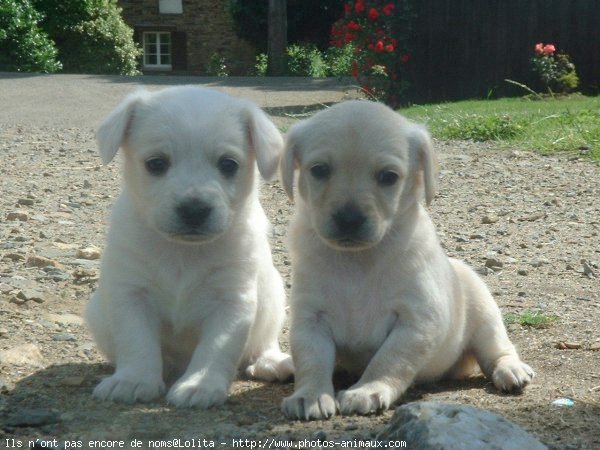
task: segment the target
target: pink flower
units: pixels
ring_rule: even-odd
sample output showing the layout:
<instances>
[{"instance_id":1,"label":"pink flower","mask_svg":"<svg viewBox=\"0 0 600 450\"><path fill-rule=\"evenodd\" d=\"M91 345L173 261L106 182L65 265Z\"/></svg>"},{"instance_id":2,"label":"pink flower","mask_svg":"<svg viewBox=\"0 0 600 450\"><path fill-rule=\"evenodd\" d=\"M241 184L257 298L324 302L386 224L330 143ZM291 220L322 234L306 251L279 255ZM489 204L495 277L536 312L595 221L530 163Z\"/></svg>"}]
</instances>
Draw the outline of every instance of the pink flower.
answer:
<instances>
[{"instance_id":1,"label":"pink flower","mask_svg":"<svg viewBox=\"0 0 600 450\"><path fill-rule=\"evenodd\" d=\"M386 52L391 53L394 51L394 46L390 44L386 45L385 48Z\"/></svg>"},{"instance_id":2,"label":"pink flower","mask_svg":"<svg viewBox=\"0 0 600 450\"><path fill-rule=\"evenodd\" d=\"M384 43L381 41L377 41L374 48L377 53L383 52L384 48Z\"/></svg>"},{"instance_id":3,"label":"pink flower","mask_svg":"<svg viewBox=\"0 0 600 450\"><path fill-rule=\"evenodd\" d=\"M547 44L547 45L543 47L542 51L544 55L549 56L553 55L556 50L554 45L550 44Z\"/></svg>"},{"instance_id":4,"label":"pink flower","mask_svg":"<svg viewBox=\"0 0 600 450\"><path fill-rule=\"evenodd\" d=\"M379 16L379 13L376 8L373 7L369 9L368 15L368 19L373 22L377 20Z\"/></svg>"},{"instance_id":5,"label":"pink flower","mask_svg":"<svg viewBox=\"0 0 600 450\"><path fill-rule=\"evenodd\" d=\"M539 54L543 54L543 43L537 43L534 48L536 53Z\"/></svg>"}]
</instances>

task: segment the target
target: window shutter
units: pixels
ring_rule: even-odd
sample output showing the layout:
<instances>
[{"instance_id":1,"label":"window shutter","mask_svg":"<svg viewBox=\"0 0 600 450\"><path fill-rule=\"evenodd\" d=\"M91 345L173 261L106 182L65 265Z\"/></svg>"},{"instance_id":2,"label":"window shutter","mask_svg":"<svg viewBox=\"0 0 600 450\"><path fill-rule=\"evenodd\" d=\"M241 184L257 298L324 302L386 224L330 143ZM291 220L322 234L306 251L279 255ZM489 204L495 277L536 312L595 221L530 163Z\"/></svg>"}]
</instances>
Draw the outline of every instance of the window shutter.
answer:
<instances>
[{"instance_id":1,"label":"window shutter","mask_svg":"<svg viewBox=\"0 0 600 450\"><path fill-rule=\"evenodd\" d=\"M187 51L186 32L172 32L172 44L172 66L173 70L179 71L187 69Z\"/></svg>"}]
</instances>

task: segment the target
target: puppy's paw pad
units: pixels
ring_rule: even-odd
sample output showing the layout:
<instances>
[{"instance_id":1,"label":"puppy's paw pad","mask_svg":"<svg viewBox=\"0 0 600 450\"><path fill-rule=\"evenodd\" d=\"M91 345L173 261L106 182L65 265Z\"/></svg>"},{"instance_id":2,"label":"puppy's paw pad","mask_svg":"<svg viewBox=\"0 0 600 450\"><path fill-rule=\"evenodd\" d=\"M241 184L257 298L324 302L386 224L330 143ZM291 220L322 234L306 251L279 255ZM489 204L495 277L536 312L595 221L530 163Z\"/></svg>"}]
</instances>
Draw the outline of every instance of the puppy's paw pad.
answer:
<instances>
[{"instance_id":1,"label":"puppy's paw pad","mask_svg":"<svg viewBox=\"0 0 600 450\"><path fill-rule=\"evenodd\" d=\"M315 420L328 419L335 416L337 405L333 395L328 393L306 394L297 392L291 396L284 399L282 403L282 409L285 415L290 419L311 420Z\"/></svg>"},{"instance_id":2,"label":"puppy's paw pad","mask_svg":"<svg viewBox=\"0 0 600 450\"><path fill-rule=\"evenodd\" d=\"M165 391L165 386L162 380L149 380L137 379L114 374L98 384L94 390L93 395L100 400L108 400L123 403L148 402L157 399Z\"/></svg>"},{"instance_id":3,"label":"puppy's paw pad","mask_svg":"<svg viewBox=\"0 0 600 450\"><path fill-rule=\"evenodd\" d=\"M361 415L369 414L388 409L392 402L391 394L385 390L374 389L367 387L359 387L357 388L352 388L346 391L341 391L338 395L338 402L340 406L340 412L344 415L360 414Z\"/></svg>"},{"instance_id":4,"label":"puppy's paw pad","mask_svg":"<svg viewBox=\"0 0 600 450\"><path fill-rule=\"evenodd\" d=\"M250 378L268 381L284 381L290 378L294 372L294 368L291 356L281 353L275 354L265 354L260 357L251 365L246 368L245 373Z\"/></svg>"},{"instance_id":5,"label":"puppy's paw pad","mask_svg":"<svg viewBox=\"0 0 600 450\"><path fill-rule=\"evenodd\" d=\"M223 387L212 387L207 383L200 383L192 381L179 381L171 387L167 395L167 402L179 408L184 407L197 407L203 409L207 409L211 407L222 405L227 400L227 389Z\"/></svg>"},{"instance_id":6,"label":"puppy's paw pad","mask_svg":"<svg viewBox=\"0 0 600 450\"><path fill-rule=\"evenodd\" d=\"M504 392L521 392L533 379L535 374L532 368L518 359L511 359L499 362L492 375L493 382L496 388Z\"/></svg>"}]
</instances>

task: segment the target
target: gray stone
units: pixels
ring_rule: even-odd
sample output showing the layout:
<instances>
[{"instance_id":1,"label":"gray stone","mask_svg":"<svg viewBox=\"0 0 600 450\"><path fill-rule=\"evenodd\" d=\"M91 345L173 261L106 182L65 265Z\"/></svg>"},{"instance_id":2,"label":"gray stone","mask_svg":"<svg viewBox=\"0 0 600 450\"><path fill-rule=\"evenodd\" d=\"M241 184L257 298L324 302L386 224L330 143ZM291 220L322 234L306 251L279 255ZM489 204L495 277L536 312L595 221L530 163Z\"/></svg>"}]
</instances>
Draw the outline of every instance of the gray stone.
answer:
<instances>
[{"instance_id":1,"label":"gray stone","mask_svg":"<svg viewBox=\"0 0 600 450\"><path fill-rule=\"evenodd\" d=\"M482 219L482 224L493 224L498 222L499 221L499 217L497 215L493 214L491 214L484 216Z\"/></svg>"},{"instance_id":2,"label":"gray stone","mask_svg":"<svg viewBox=\"0 0 600 450\"><path fill-rule=\"evenodd\" d=\"M377 441L386 443L390 441L406 441L409 447L422 450L520 450L524 449L533 450L548 449L544 444L515 424L496 414L465 405L436 403L437 402L415 402L398 407L388 426L376 437Z\"/></svg>"},{"instance_id":3,"label":"gray stone","mask_svg":"<svg viewBox=\"0 0 600 450\"><path fill-rule=\"evenodd\" d=\"M29 216L27 213L20 211L14 211L6 214L6 219L9 221L27 221L29 220Z\"/></svg>"},{"instance_id":4,"label":"gray stone","mask_svg":"<svg viewBox=\"0 0 600 450\"><path fill-rule=\"evenodd\" d=\"M57 334L52 337L53 341L59 341L70 342L77 341L77 337L75 335L68 333L63 333L59 334Z\"/></svg>"},{"instance_id":5,"label":"gray stone","mask_svg":"<svg viewBox=\"0 0 600 450\"><path fill-rule=\"evenodd\" d=\"M60 422L60 413L53 410L40 408L41 409L24 409L14 413L7 418L6 423L9 427L41 427L46 425L55 424Z\"/></svg>"},{"instance_id":6,"label":"gray stone","mask_svg":"<svg viewBox=\"0 0 600 450\"><path fill-rule=\"evenodd\" d=\"M21 300L24 302L32 301L36 303L45 303L46 299L43 293L35 289L25 289L19 291L16 296L16 299Z\"/></svg>"}]
</instances>

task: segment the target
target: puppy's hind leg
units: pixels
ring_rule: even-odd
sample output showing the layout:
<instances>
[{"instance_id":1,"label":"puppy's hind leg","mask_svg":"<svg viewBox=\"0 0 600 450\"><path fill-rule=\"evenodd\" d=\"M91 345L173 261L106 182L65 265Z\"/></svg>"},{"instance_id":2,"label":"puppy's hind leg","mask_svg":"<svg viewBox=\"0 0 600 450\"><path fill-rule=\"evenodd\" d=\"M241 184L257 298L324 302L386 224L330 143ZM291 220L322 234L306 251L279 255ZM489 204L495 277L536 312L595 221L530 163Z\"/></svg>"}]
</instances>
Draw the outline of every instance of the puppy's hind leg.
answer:
<instances>
[{"instance_id":1,"label":"puppy's hind leg","mask_svg":"<svg viewBox=\"0 0 600 450\"><path fill-rule=\"evenodd\" d=\"M465 265L457 261L453 261L462 283L467 302L469 326L472 332L469 346L472 350L480 367L488 379L492 380L497 389L506 392L519 392L533 380L534 372L528 365L521 361L514 346L510 340L505 329L500 311L486 285L472 270Z\"/></svg>"},{"instance_id":2,"label":"puppy's hind leg","mask_svg":"<svg viewBox=\"0 0 600 450\"><path fill-rule=\"evenodd\" d=\"M244 373L251 378L267 381L284 381L291 377L294 371L292 359L290 355L281 352L278 339L285 317L285 293L282 280L276 269L270 266L268 275L263 277L259 280L258 307L256 318L252 328L246 349L244 360L248 363Z\"/></svg>"}]
</instances>

